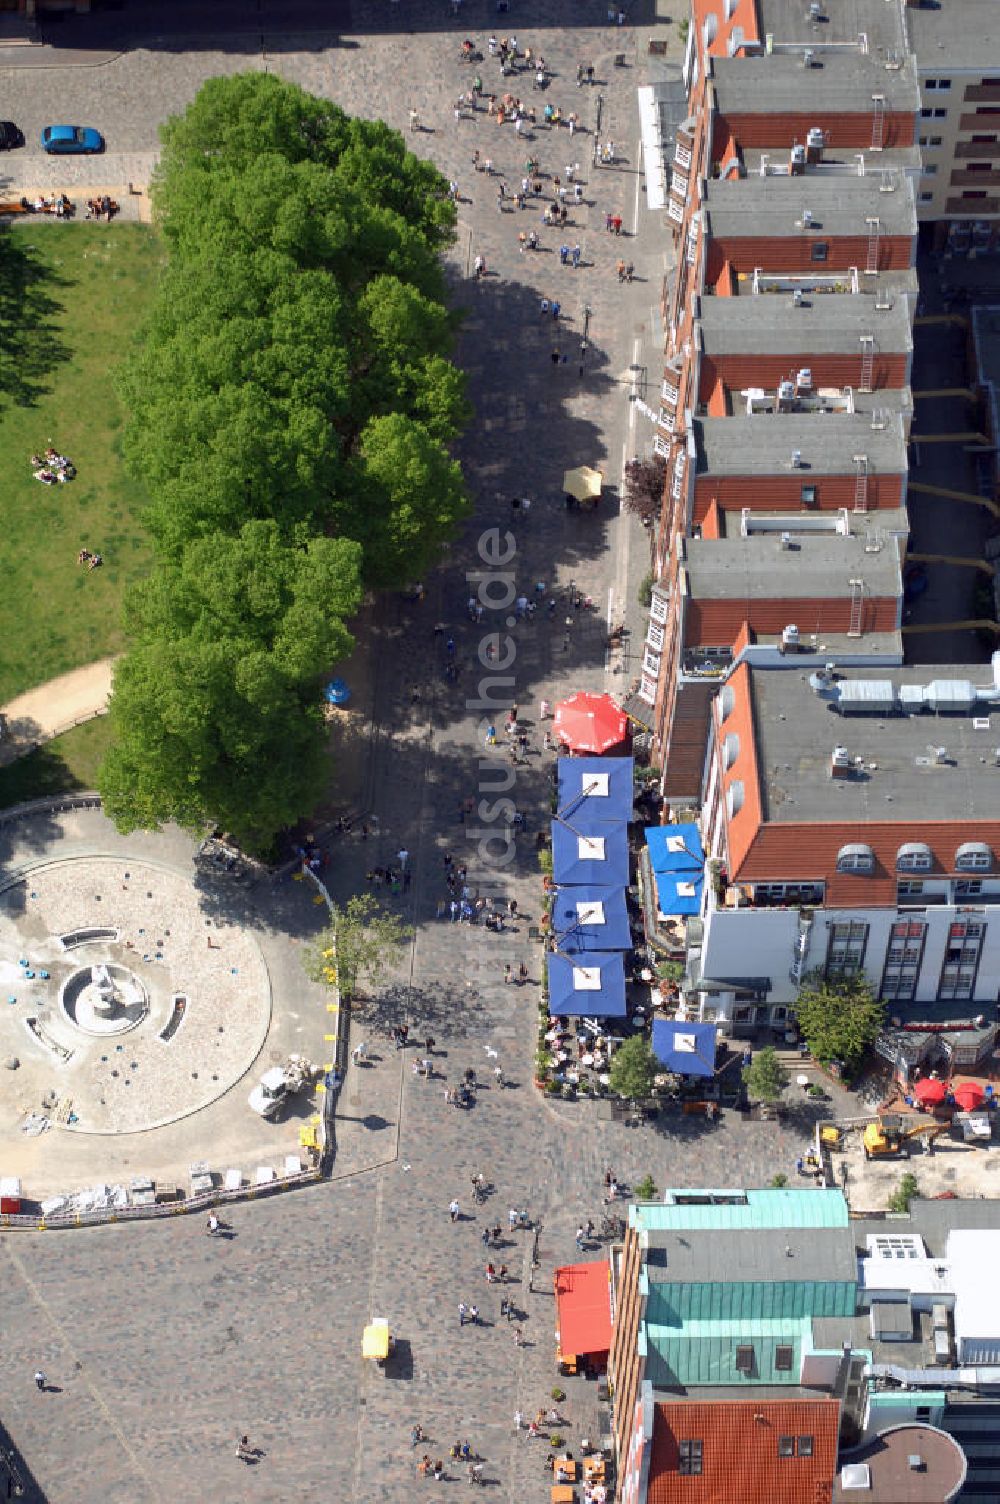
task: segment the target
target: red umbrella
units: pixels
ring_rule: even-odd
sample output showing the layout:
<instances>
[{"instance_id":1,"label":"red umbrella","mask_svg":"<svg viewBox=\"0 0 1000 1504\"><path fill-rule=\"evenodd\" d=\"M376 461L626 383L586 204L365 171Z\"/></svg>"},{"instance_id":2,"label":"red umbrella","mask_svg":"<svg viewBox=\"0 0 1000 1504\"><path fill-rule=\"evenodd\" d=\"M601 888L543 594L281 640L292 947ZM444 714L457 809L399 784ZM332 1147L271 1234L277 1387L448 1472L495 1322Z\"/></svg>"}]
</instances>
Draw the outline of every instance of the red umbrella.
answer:
<instances>
[{"instance_id":1,"label":"red umbrella","mask_svg":"<svg viewBox=\"0 0 1000 1504\"><path fill-rule=\"evenodd\" d=\"M579 692L557 705L554 717L554 728L556 735L571 751L595 755L602 755L622 745L626 740L628 732L628 718L610 695Z\"/></svg>"},{"instance_id":2,"label":"red umbrella","mask_svg":"<svg viewBox=\"0 0 1000 1504\"><path fill-rule=\"evenodd\" d=\"M985 1093L978 1083L972 1081L968 1081L963 1083L955 1089L954 1094L955 1101L963 1111L970 1112L981 1106L985 1099Z\"/></svg>"},{"instance_id":3,"label":"red umbrella","mask_svg":"<svg viewBox=\"0 0 1000 1504\"><path fill-rule=\"evenodd\" d=\"M924 1106L930 1106L937 1105L943 1102L947 1094L947 1087L945 1082L939 1079L926 1078L919 1081L914 1088L914 1095L919 1103Z\"/></svg>"}]
</instances>

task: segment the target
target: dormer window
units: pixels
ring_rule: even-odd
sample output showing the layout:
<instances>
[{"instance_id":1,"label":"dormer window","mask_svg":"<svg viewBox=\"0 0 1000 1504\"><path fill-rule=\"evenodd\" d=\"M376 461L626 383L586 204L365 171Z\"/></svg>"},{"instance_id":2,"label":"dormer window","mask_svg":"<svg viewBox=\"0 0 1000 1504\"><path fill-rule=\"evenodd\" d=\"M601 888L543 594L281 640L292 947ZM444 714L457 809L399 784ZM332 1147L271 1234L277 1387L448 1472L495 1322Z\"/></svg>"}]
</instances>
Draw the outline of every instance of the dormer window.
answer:
<instances>
[{"instance_id":1,"label":"dormer window","mask_svg":"<svg viewBox=\"0 0 1000 1504\"><path fill-rule=\"evenodd\" d=\"M968 842L962 844L958 849L955 856L955 870L959 872L986 872L991 870L993 865L993 854L991 848L983 842Z\"/></svg>"},{"instance_id":2,"label":"dormer window","mask_svg":"<svg viewBox=\"0 0 1000 1504\"><path fill-rule=\"evenodd\" d=\"M909 873L921 873L930 871L933 864L933 858L930 848L925 843L911 842L900 847L897 853L896 866L898 872Z\"/></svg>"},{"instance_id":3,"label":"dormer window","mask_svg":"<svg viewBox=\"0 0 1000 1504\"><path fill-rule=\"evenodd\" d=\"M726 796L726 802L727 812L730 818L734 818L740 811L744 803L745 791L743 781L735 778L729 785Z\"/></svg>"},{"instance_id":4,"label":"dormer window","mask_svg":"<svg viewBox=\"0 0 1000 1504\"><path fill-rule=\"evenodd\" d=\"M736 733L728 733L725 737L723 743L723 767L727 771L733 767L739 755L740 747L740 739Z\"/></svg>"},{"instance_id":5,"label":"dormer window","mask_svg":"<svg viewBox=\"0 0 1000 1504\"><path fill-rule=\"evenodd\" d=\"M857 875L866 875L874 872L875 860L873 849L867 845L859 843L854 843L842 847L838 853L836 867L838 873Z\"/></svg>"}]
</instances>

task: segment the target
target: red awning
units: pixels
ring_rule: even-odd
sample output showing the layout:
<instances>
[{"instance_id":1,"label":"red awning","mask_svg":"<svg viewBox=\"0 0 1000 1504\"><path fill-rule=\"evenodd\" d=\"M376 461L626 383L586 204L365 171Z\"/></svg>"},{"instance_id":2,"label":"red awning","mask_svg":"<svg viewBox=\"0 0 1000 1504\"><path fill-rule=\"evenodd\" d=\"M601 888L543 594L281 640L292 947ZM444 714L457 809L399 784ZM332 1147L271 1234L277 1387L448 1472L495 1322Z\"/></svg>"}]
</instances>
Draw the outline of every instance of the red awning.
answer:
<instances>
[{"instance_id":1,"label":"red awning","mask_svg":"<svg viewBox=\"0 0 1000 1504\"><path fill-rule=\"evenodd\" d=\"M914 1096L921 1105L932 1106L943 1102L947 1094L947 1087L945 1082L939 1079L927 1078L919 1081L914 1088Z\"/></svg>"},{"instance_id":2,"label":"red awning","mask_svg":"<svg viewBox=\"0 0 1000 1504\"><path fill-rule=\"evenodd\" d=\"M611 1341L610 1268L607 1259L557 1268L555 1275L558 1326L557 1337L558 1350L563 1356L608 1355Z\"/></svg>"},{"instance_id":3,"label":"red awning","mask_svg":"<svg viewBox=\"0 0 1000 1504\"><path fill-rule=\"evenodd\" d=\"M973 1081L966 1081L954 1089L954 1099L962 1111L971 1112L982 1106L985 1099L985 1092L979 1084Z\"/></svg>"},{"instance_id":4,"label":"red awning","mask_svg":"<svg viewBox=\"0 0 1000 1504\"><path fill-rule=\"evenodd\" d=\"M628 736L628 718L615 701L608 695L580 692L555 707L554 728L557 738L575 752L602 755L623 745Z\"/></svg>"}]
</instances>

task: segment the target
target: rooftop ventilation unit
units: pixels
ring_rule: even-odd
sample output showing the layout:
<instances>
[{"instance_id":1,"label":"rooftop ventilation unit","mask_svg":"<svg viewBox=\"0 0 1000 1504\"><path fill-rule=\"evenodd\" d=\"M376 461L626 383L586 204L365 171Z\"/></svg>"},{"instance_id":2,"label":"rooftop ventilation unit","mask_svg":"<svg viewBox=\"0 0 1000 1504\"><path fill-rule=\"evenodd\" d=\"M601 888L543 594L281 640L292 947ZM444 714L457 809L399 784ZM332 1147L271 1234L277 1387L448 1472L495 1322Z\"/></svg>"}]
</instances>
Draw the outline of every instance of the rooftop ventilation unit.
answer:
<instances>
[{"instance_id":1,"label":"rooftop ventilation unit","mask_svg":"<svg viewBox=\"0 0 1000 1504\"><path fill-rule=\"evenodd\" d=\"M811 0L808 13L807 19L814 23L820 22L825 18L820 0Z\"/></svg>"},{"instance_id":2,"label":"rooftop ventilation unit","mask_svg":"<svg viewBox=\"0 0 1000 1504\"><path fill-rule=\"evenodd\" d=\"M804 298L803 292L799 287L793 290L793 307L799 307L803 306Z\"/></svg>"},{"instance_id":3,"label":"rooftop ventilation unit","mask_svg":"<svg viewBox=\"0 0 1000 1504\"><path fill-rule=\"evenodd\" d=\"M796 651L800 644L800 634L799 627L795 624L788 624L782 629L781 644L783 651Z\"/></svg>"},{"instance_id":4,"label":"rooftop ventilation unit","mask_svg":"<svg viewBox=\"0 0 1000 1504\"><path fill-rule=\"evenodd\" d=\"M798 469L802 467L802 451L797 449L792 451L790 462L791 468Z\"/></svg>"},{"instance_id":5,"label":"rooftop ventilation unit","mask_svg":"<svg viewBox=\"0 0 1000 1504\"><path fill-rule=\"evenodd\" d=\"M803 51L802 60L802 66L806 69L810 69L813 67L814 59L814 53L811 48Z\"/></svg>"},{"instance_id":6,"label":"rooftop ventilation unit","mask_svg":"<svg viewBox=\"0 0 1000 1504\"><path fill-rule=\"evenodd\" d=\"M921 1455L915 1453L908 1455L908 1466L911 1471L923 1471L925 1466L924 1461Z\"/></svg>"},{"instance_id":7,"label":"rooftop ventilation unit","mask_svg":"<svg viewBox=\"0 0 1000 1504\"><path fill-rule=\"evenodd\" d=\"M800 392L811 391L813 384L811 368L800 368L797 373L795 383L796 390Z\"/></svg>"},{"instance_id":8,"label":"rooftop ventilation unit","mask_svg":"<svg viewBox=\"0 0 1000 1504\"><path fill-rule=\"evenodd\" d=\"M808 228L812 226L814 218L813 212L809 209L803 209L802 214L801 223L803 228Z\"/></svg>"},{"instance_id":9,"label":"rooftop ventilation unit","mask_svg":"<svg viewBox=\"0 0 1000 1504\"><path fill-rule=\"evenodd\" d=\"M777 393L777 412L785 412L790 411L794 400L795 390L794 384L789 380L785 380L779 383Z\"/></svg>"},{"instance_id":10,"label":"rooftop ventilation unit","mask_svg":"<svg viewBox=\"0 0 1000 1504\"><path fill-rule=\"evenodd\" d=\"M806 140L807 161L811 163L821 162L826 142L825 134L821 127L816 126L809 129Z\"/></svg>"},{"instance_id":11,"label":"rooftop ventilation unit","mask_svg":"<svg viewBox=\"0 0 1000 1504\"><path fill-rule=\"evenodd\" d=\"M791 533L787 531L783 531L780 535L780 548L784 551L790 550L792 541Z\"/></svg>"}]
</instances>

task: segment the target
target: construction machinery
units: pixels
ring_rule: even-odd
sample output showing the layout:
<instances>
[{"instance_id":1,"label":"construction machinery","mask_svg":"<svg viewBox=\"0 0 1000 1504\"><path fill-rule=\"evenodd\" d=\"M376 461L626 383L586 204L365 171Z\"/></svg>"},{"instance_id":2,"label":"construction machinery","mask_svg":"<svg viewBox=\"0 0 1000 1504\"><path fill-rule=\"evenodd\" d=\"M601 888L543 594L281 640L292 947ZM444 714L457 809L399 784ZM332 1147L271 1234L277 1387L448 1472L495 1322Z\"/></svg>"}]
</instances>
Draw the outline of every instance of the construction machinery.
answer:
<instances>
[{"instance_id":1,"label":"construction machinery","mask_svg":"<svg viewBox=\"0 0 1000 1504\"><path fill-rule=\"evenodd\" d=\"M866 1125L863 1134L863 1146L866 1159L901 1156L908 1155L908 1146L913 1141L924 1139L929 1145L940 1136L950 1131L950 1123L924 1119L914 1122L897 1115L888 1115Z\"/></svg>"}]
</instances>

